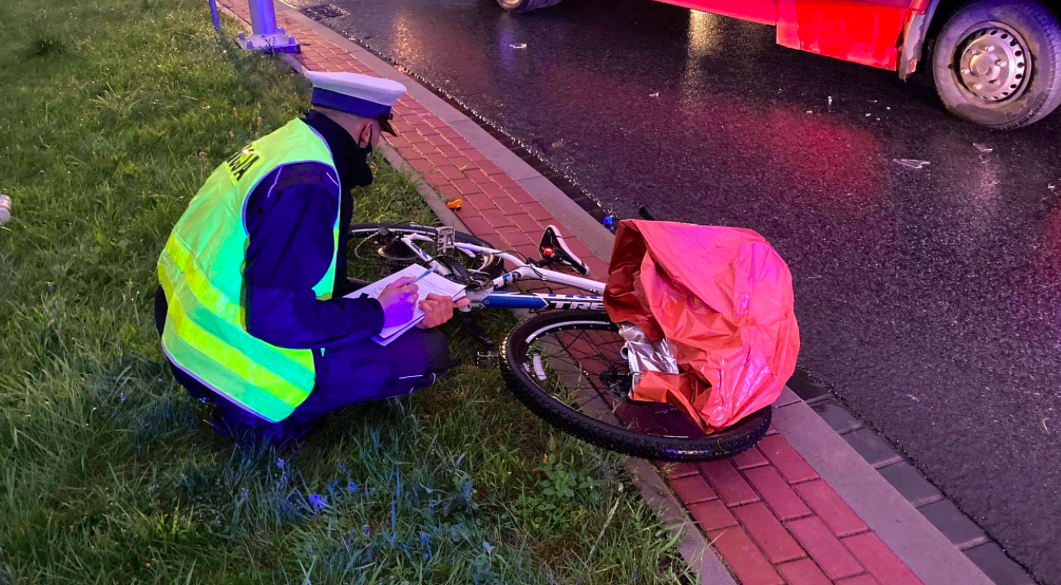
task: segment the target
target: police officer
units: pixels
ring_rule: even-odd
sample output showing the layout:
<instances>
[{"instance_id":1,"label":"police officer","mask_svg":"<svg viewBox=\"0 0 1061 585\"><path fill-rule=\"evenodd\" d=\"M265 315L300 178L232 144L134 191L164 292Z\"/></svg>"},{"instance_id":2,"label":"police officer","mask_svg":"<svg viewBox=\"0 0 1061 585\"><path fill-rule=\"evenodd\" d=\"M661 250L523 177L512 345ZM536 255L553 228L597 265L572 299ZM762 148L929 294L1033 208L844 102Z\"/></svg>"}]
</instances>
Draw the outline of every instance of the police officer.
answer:
<instances>
[{"instance_id":1,"label":"police officer","mask_svg":"<svg viewBox=\"0 0 1061 585\"><path fill-rule=\"evenodd\" d=\"M420 304L427 316L421 324L384 348L370 339L385 327L410 320L418 294L407 278L393 283L376 299L342 297L353 288L346 278L346 239L354 207L349 189L373 182L368 160L383 131L395 133L389 122L392 104L406 91L403 85L394 81L349 73L310 72L313 107L306 115L241 149L214 171L175 226L157 263L160 286L156 299L156 321L175 377L194 397L215 403L214 427L223 434L237 432L280 441L303 436L322 415L344 405L405 394L430 384L450 365L446 338L433 328L451 319L455 305L448 297L431 296Z\"/></svg>"}]
</instances>

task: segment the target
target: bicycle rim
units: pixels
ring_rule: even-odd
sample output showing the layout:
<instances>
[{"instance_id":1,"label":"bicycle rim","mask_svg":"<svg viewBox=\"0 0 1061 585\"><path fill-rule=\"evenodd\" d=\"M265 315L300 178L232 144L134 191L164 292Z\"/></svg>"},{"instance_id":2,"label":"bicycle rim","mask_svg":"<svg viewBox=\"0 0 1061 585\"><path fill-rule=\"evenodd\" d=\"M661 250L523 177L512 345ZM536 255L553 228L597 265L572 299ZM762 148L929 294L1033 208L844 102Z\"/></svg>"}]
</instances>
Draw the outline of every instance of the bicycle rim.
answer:
<instances>
[{"instance_id":1,"label":"bicycle rim","mask_svg":"<svg viewBox=\"0 0 1061 585\"><path fill-rule=\"evenodd\" d=\"M633 401L627 398L632 380L626 360L618 353L624 342L615 325L604 315L567 312L538 315L515 328L504 345L503 370L512 390L531 410L556 427L598 446L636 456L667 461L698 461L730 456L750 448L765 434L770 418L769 408L755 413L729 428L707 436L682 413L667 404Z\"/></svg>"}]
</instances>

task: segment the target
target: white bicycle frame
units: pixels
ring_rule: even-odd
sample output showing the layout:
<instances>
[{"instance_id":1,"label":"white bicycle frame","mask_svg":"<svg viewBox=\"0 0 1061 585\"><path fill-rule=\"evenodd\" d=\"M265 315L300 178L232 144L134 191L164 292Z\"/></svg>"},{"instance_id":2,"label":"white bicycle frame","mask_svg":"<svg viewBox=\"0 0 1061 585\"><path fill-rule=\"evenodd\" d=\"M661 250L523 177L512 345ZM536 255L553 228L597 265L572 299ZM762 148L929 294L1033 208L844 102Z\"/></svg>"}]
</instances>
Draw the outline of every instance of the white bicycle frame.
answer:
<instances>
[{"instance_id":1,"label":"white bicycle frame","mask_svg":"<svg viewBox=\"0 0 1061 585\"><path fill-rule=\"evenodd\" d=\"M520 280L537 280L572 287L602 295L605 287L604 283L527 264L524 260L510 253L473 244L454 242L453 246L472 257L477 253L494 255L510 262L516 267L493 280L490 290L468 291L467 296L471 302L463 311L481 307L538 310L549 308L600 312L604 310L603 298L599 296L496 292L497 289ZM651 341L637 328L630 324L620 324L621 335L626 340L621 354L628 362L634 386L643 371L654 371L676 373L680 371L674 356L666 340ZM406 246L425 262L436 268L444 276L453 274L447 267L436 261L416 245L415 241L436 242L434 238L418 234L412 234L401 237Z\"/></svg>"},{"instance_id":2,"label":"white bicycle frame","mask_svg":"<svg viewBox=\"0 0 1061 585\"><path fill-rule=\"evenodd\" d=\"M600 311L604 310L602 295L605 287L605 283L532 265L512 253L468 243L454 242L454 247L472 257L477 254L488 254L510 262L515 268L494 279L491 290L468 291L467 297L471 302L469 309L479 307L541 309L549 308ZM520 280L536 280L579 289L593 294L592 296L527 293L503 293L495 291ZM434 238L420 234L409 234L401 238L404 244L424 262L436 268L439 274L448 276L453 273L445 266L433 258L416 245L415 241L435 242Z\"/></svg>"}]
</instances>

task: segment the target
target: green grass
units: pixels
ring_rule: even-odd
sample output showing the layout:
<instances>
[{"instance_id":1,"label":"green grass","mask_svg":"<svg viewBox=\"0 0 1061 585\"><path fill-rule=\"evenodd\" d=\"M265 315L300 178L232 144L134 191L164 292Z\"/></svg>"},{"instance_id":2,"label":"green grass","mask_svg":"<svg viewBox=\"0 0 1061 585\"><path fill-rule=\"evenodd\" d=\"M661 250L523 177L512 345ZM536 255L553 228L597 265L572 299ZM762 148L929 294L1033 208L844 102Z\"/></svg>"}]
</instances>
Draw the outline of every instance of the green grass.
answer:
<instances>
[{"instance_id":1,"label":"green grass","mask_svg":"<svg viewBox=\"0 0 1061 585\"><path fill-rule=\"evenodd\" d=\"M206 408L188 398L170 377L151 323L156 261L169 230L210 170L241 145L282 125L308 104L305 83L272 60L247 54L213 35L204 1L194 0L18 0L0 3L0 190L14 197L14 220L0 229L0 584L13 583L660 583L688 582L674 544L621 472L617 459L550 431L508 395L496 370L461 365L436 386L404 400L370 404L332 414L323 431L284 452L256 445L236 445L212 434ZM359 221L432 218L411 183L378 161L378 182L357 194ZM467 361L478 348L451 326L454 354ZM509 315L490 315L487 328L498 337L513 323Z\"/></svg>"}]
</instances>

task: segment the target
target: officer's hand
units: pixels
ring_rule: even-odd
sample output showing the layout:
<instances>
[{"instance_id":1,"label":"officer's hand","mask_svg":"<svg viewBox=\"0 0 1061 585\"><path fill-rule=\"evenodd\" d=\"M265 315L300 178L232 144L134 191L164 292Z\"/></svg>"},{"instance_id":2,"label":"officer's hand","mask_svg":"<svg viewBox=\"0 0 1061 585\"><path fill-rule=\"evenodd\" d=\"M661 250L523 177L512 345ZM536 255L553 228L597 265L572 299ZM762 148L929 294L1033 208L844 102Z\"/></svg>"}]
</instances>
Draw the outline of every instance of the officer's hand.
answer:
<instances>
[{"instance_id":1,"label":"officer's hand","mask_svg":"<svg viewBox=\"0 0 1061 585\"><path fill-rule=\"evenodd\" d=\"M420 308L425 314L425 318L419 323L418 327L425 329L430 329L441 325L447 322L453 317L454 309L467 306L470 302L467 298L455 302L449 297L443 295L429 294L424 300L420 302Z\"/></svg>"},{"instance_id":2,"label":"officer's hand","mask_svg":"<svg viewBox=\"0 0 1061 585\"><path fill-rule=\"evenodd\" d=\"M418 286L408 284L415 279L406 276L387 285L378 298L384 312L384 328L405 324L411 320L414 312L415 302L418 297Z\"/></svg>"}]
</instances>

